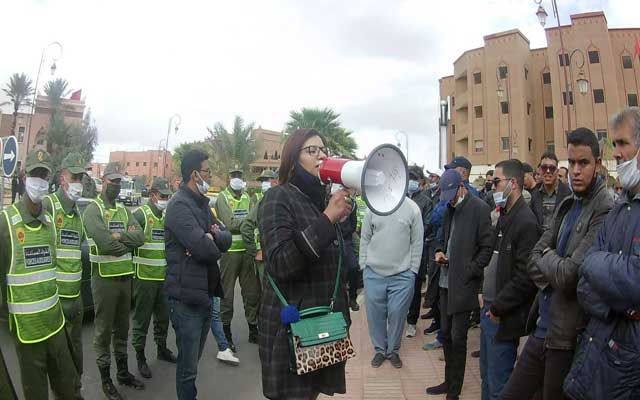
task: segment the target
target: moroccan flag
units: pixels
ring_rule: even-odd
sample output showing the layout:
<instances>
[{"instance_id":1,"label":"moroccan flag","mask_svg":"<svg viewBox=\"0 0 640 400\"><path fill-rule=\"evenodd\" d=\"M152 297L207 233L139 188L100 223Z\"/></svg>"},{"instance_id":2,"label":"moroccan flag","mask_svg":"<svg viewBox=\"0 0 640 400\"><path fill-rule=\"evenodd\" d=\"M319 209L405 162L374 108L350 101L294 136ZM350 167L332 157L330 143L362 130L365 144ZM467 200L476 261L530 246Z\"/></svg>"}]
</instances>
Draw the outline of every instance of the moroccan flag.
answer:
<instances>
[{"instance_id":1,"label":"moroccan flag","mask_svg":"<svg viewBox=\"0 0 640 400\"><path fill-rule=\"evenodd\" d=\"M81 95L82 89L75 91L71 94L70 100L81 100Z\"/></svg>"},{"instance_id":2,"label":"moroccan flag","mask_svg":"<svg viewBox=\"0 0 640 400\"><path fill-rule=\"evenodd\" d=\"M640 40L637 36L635 39L635 44L634 57L639 57L640 55Z\"/></svg>"}]
</instances>

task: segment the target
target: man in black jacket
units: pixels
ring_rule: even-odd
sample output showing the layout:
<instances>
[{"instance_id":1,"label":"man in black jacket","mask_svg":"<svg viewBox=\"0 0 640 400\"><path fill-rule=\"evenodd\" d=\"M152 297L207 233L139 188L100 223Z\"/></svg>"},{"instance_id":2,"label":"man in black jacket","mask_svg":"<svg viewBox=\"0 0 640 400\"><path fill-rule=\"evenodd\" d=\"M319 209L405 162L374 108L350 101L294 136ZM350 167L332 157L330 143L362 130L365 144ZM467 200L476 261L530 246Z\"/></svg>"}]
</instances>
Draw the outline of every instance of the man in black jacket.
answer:
<instances>
[{"instance_id":1,"label":"man in black jacket","mask_svg":"<svg viewBox=\"0 0 640 400\"><path fill-rule=\"evenodd\" d=\"M489 206L477 196L471 195L459 173L454 169L449 169L443 175L441 181L441 201L449 204L443 220L444 241L435 254L435 261L441 264L440 289L441 326L445 361L445 381L441 384L427 389L427 394L434 395L447 394L447 399L458 399L462 389L466 365L467 339L471 312L479 307L478 296L483 269L490 261L492 250L492 231Z\"/></svg>"},{"instance_id":2,"label":"man in black jacket","mask_svg":"<svg viewBox=\"0 0 640 400\"><path fill-rule=\"evenodd\" d=\"M523 164L518 160L513 159L500 162L496 166L494 180L497 206L500 212L494 235L494 244L493 253L489 265L485 268L482 295L480 368L482 381L482 400L497 400L513 369L516 358L519 338L525 335L526 318L536 290L531 284L527 272L527 263L532 249L539 237L537 222L535 217L522 195L524 177Z\"/></svg>"},{"instance_id":3,"label":"man in black jacket","mask_svg":"<svg viewBox=\"0 0 640 400\"><path fill-rule=\"evenodd\" d=\"M557 206L567 197L571 195L571 189L565 184L561 182L558 177L558 158L554 153L546 152L541 158L539 169L542 175L542 183L535 189L531 189L531 199L530 206L536 217L539 225L541 226L543 231L549 228L553 218Z\"/></svg>"},{"instance_id":4,"label":"man in black jacket","mask_svg":"<svg viewBox=\"0 0 640 400\"><path fill-rule=\"evenodd\" d=\"M567 135L568 156L573 195L568 197L559 205L550 227L543 234L532 250L528 268L528 274L532 283L539 289L538 295L531 309L527 323L528 330L533 330L523 349L518 362L502 394L504 400L517 400L530 398L537 392L541 391L544 399L564 399L563 383L572 363L577 335L586 325L586 316L577 299L578 274L587 251L592 245L613 203L602 180L597 174L597 168L601 163L599 145L594 133L586 128L579 128Z\"/></svg>"},{"instance_id":5,"label":"man in black jacket","mask_svg":"<svg viewBox=\"0 0 640 400\"><path fill-rule=\"evenodd\" d=\"M178 353L176 373L176 391L179 400L195 400L197 393L195 384L198 363L211 325L211 297L223 297L218 264L222 252L226 251L231 245L231 235L213 215L209 206L209 200L206 196L210 171L207 160L207 154L200 150L191 150L184 155L181 165L182 183L168 205L165 218L165 242L167 265L165 292L168 298L171 322L176 334Z\"/></svg>"}]
</instances>

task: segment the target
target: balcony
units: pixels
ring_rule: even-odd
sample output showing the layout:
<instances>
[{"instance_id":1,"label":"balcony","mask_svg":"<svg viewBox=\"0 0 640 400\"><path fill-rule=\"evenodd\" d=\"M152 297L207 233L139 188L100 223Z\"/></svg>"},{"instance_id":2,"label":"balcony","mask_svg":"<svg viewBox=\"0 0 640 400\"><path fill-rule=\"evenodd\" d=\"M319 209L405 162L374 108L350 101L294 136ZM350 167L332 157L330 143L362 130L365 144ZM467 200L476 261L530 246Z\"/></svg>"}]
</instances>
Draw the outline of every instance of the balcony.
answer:
<instances>
[{"instance_id":1,"label":"balcony","mask_svg":"<svg viewBox=\"0 0 640 400\"><path fill-rule=\"evenodd\" d=\"M454 136L456 142L458 141L467 140L469 135L469 128L468 124L464 124L460 125L456 125L456 132Z\"/></svg>"},{"instance_id":2,"label":"balcony","mask_svg":"<svg viewBox=\"0 0 640 400\"><path fill-rule=\"evenodd\" d=\"M467 92L462 92L464 93L456 93L456 102L455 109L458 110L468 108Z\"/></svg>"}]
</instances>

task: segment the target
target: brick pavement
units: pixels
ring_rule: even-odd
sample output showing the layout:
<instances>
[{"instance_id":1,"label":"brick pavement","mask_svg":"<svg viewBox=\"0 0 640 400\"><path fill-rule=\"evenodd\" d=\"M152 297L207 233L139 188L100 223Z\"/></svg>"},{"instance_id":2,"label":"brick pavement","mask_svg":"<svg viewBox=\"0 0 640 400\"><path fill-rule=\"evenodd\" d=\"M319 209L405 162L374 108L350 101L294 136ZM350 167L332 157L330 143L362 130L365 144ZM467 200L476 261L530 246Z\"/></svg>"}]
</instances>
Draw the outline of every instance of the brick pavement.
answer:
<instances>
[{"instance_id":1,"label":"brick pavement","mask_svg":"<svg viewBox=\"0 0 640 400\"><path fill-rule=\"evenodd\" d=\"M374 354L373 347L369 338L365 306L361 305L360 311L351 313L353 323L350 330L351 336L357 356L348 362L346 370L347 384L347 394L330 397L321 395L319 399L364 400L421 400L430 399L437 400L444 399L445 396L427 396L425 392L426 387L440 384L444 379L444 362L439 360L443 350L423 351L421 347L425 343L434 339L434 335L424 336L422 332L430 321L418 320L418 332L415 338L403 338L400 357L403 361L403 369L394 369L389 362L385 362L380 368L374 369L369 365ZM481 398L481 384L478 359L471 358L470 352L479 349L479 336L480 330L476 328L469 331L467 366L461 399L473 400ZM362 294L357 301L362 304Z\"/></svg>"}]
</instances>

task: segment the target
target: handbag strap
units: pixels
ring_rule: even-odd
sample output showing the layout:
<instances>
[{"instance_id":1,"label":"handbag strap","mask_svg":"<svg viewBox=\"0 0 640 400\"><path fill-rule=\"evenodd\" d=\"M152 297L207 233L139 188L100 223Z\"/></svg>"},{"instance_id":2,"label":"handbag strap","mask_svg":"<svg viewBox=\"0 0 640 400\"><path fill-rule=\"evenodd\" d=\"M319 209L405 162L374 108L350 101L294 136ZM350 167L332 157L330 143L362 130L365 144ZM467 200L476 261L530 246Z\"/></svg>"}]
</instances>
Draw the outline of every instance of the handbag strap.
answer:
<instances>
[{"instance_id":1,"label":"handbag strap","mask_svg":"<svg viewBox=\"0 0 640 400\"><path fill-rule=\"evenodd\" d=\"M340 280L340 276L342 267L342 262L344 247L343 239L341 231L338 227L336 229L338 240L338 265L334 289L332 296L330 300L330 309L333 310L334 304L338 293ZM279 300L285 307L289 305L289 303L283 294L278 287L271 275L268 273L266 274L270 284Z\"/></svg>"}]
</instances>

